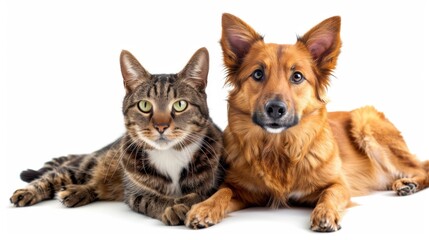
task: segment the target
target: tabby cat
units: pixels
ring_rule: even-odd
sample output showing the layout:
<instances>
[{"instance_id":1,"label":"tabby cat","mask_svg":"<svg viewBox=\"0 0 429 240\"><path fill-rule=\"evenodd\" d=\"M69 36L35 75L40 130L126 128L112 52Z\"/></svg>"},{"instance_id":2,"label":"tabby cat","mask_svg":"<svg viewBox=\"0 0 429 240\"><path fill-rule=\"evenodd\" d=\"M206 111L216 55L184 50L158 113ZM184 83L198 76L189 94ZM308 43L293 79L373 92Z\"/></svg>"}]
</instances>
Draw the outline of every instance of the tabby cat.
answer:
<instances>
[{"instance_id":1,"label":"tabby cat","mask_svg":"<svg viewBox=\"0 0 429 240\"><path fill-rule=\"evenodd\" d=\"M55 196L67 207L77 207L99 200L123 200L133 210L161 220L166 224L171 225L183 224L187 212L192 205L205 199L215 191L223 179L224 171L222 135L221 131L210 119L205 94L209 64L208 50L201 48L195 53L182 71L177 74L149 74L129 51L122 51L120 60L126 95L123 101L123 113L127 132L120 138L102 149L88 155L71 155L54 159L48 162L39 171L29 170L21 172L21 179L30 183L27 187L17 190L10 199L11 203L19 207L32 205Z\"/></svg>"}]
</instances>

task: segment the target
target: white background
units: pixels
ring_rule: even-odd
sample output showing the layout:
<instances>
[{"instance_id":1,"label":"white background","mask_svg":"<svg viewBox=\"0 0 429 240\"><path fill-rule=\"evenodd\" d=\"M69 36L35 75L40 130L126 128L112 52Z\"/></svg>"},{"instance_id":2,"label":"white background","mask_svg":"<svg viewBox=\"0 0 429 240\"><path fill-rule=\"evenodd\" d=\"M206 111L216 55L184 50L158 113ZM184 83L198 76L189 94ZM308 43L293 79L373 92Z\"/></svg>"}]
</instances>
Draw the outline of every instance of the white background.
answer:
<instances>
[{"instance_id":1,"label":"white background","mask_svg":"<svg viewBox=\"0 0 429 240\"><path fill-rule=\"evenodd\" d=\"M37 168L53 157L73 153L86 153L91 152L113 141L124 132L121 107L124 92L119 65L119 54L122 49L130 50L150 73L173 73L181 70L195 51L204 46L208 48L211 57L208 90L208 102L212 118L223 129L226 125L226 99L228 87L224 87L224 73L219 42L221 34L221 13L228 12L240 17L265 37L266 42L294 43L298 34L302 34L324 19L336 15L342 16L342 33L343 47L329 92L330 99L329 110L348 110L364 105L372 105L385 112L388 117L402 132L412 152L422 159L429 159L428 68L428 20L429 10L426 1L234 1L116 1L0 1L0 70L1 110L0 121L1 151L0 235L9 235L7 239L29 233L33 239L71 238L75 235L87 236L118 236L124 239L130 235L144 239L167 236L171 239L215 239L232 235L247 237L276 235L285 239L297 238L304 239L316 238L359 239L369 236L396 238L421 239L429 235L428 208L429 190L407 197L397 197L390 191L353 199L361 205L350 209L343 219L341 232L329 234L316 234L309 230L310 209L293 209L273 210L258 208L232 213L220 224L207 230L191 231L182 226L166 227L160 222L135 213L121 202L101 202L75 209L67 209L55 200L24 208L13 208L8 199L15 189L25 186L19 179L20 171L27 168Z\"/></svg>"}]
</instances>

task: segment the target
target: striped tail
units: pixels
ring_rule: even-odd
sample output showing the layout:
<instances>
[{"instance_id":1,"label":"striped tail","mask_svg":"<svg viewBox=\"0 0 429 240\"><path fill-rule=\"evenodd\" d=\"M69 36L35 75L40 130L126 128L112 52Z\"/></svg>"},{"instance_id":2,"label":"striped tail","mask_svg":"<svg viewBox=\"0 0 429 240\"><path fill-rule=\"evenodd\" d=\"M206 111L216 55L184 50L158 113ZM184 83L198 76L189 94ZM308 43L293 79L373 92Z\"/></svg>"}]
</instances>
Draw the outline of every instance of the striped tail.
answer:
<instances>
[{"instance_id":1,"label":"striped tail","mask_svg":"<svg viewBox=\"0 0 429 240\"><path fill-rule=\"evenodd\" d=\"M52 159L52 160L45 163L43 167L38 170L28 169L21 172L20 177L24 182L28 182L28 183L34 180L38 179L45 173L52 170L57 169L64 165L66 163L81 157L84 155L68 155L70 156L65 156Z\"/></svg>"}]
</instances>

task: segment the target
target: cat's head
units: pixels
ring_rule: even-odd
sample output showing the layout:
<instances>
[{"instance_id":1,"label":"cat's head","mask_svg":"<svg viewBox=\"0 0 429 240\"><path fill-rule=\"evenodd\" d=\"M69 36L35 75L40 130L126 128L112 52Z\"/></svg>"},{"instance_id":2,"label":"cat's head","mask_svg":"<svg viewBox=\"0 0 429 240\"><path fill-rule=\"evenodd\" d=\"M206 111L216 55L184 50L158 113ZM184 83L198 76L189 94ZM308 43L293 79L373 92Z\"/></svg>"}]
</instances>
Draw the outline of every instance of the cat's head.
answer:
<instances>
[{"instance_id":1,"label":"cat's head","mask_svg":"<svg viewBox=\"0 0 429 240\"><path fill-rule=\"evenodd\" d=\"M126 93L123 103L123 111L127 130L133 141L139 144L144 144L153 148L161 150L173 147L179 149L200 139L210 121L206 99L205 89L207 84L207 80L209 65L209 55L206 48L201 48L193 55L182 71L176 74L151 74L145 70L135 57L128 51L122 51L120 58L121 67Z\"/></svg>"}]
</instances>

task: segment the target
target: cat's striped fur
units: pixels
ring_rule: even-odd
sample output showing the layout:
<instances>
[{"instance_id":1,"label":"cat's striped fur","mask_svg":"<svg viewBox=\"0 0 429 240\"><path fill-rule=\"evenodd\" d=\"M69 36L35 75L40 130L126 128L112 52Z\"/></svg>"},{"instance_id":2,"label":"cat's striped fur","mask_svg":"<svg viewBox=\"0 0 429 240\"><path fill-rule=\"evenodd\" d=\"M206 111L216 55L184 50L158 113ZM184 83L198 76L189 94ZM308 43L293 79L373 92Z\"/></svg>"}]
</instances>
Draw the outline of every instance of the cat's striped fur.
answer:
<instances>
[{"instance_id":1,"label":"cat's striped fur","mask_svg":"<svg viewBox=\"0 0 429 240\"><path fill-rule=\"evenodd\" d=\"M135 211L161 220L168 225L182 224L187 212L192 205L205 199L212 194L223 180L224 172L222 133L209 117L205 90L208 72L208 51L203 47L197 51L182 71L177 74L149 74L129 52L123 51L121 55L121 67L126 93L123 103L123 110L126 132L122 137L100 150L88 155L71 155L54 159L37 171L29 170L21 172L21 179L30 183L27 187L17 190L9 200L18 207L32 205L43 200L57 198L67 207L81 206L97 200L123 200Z\"/></svg>"}]
</instances>

